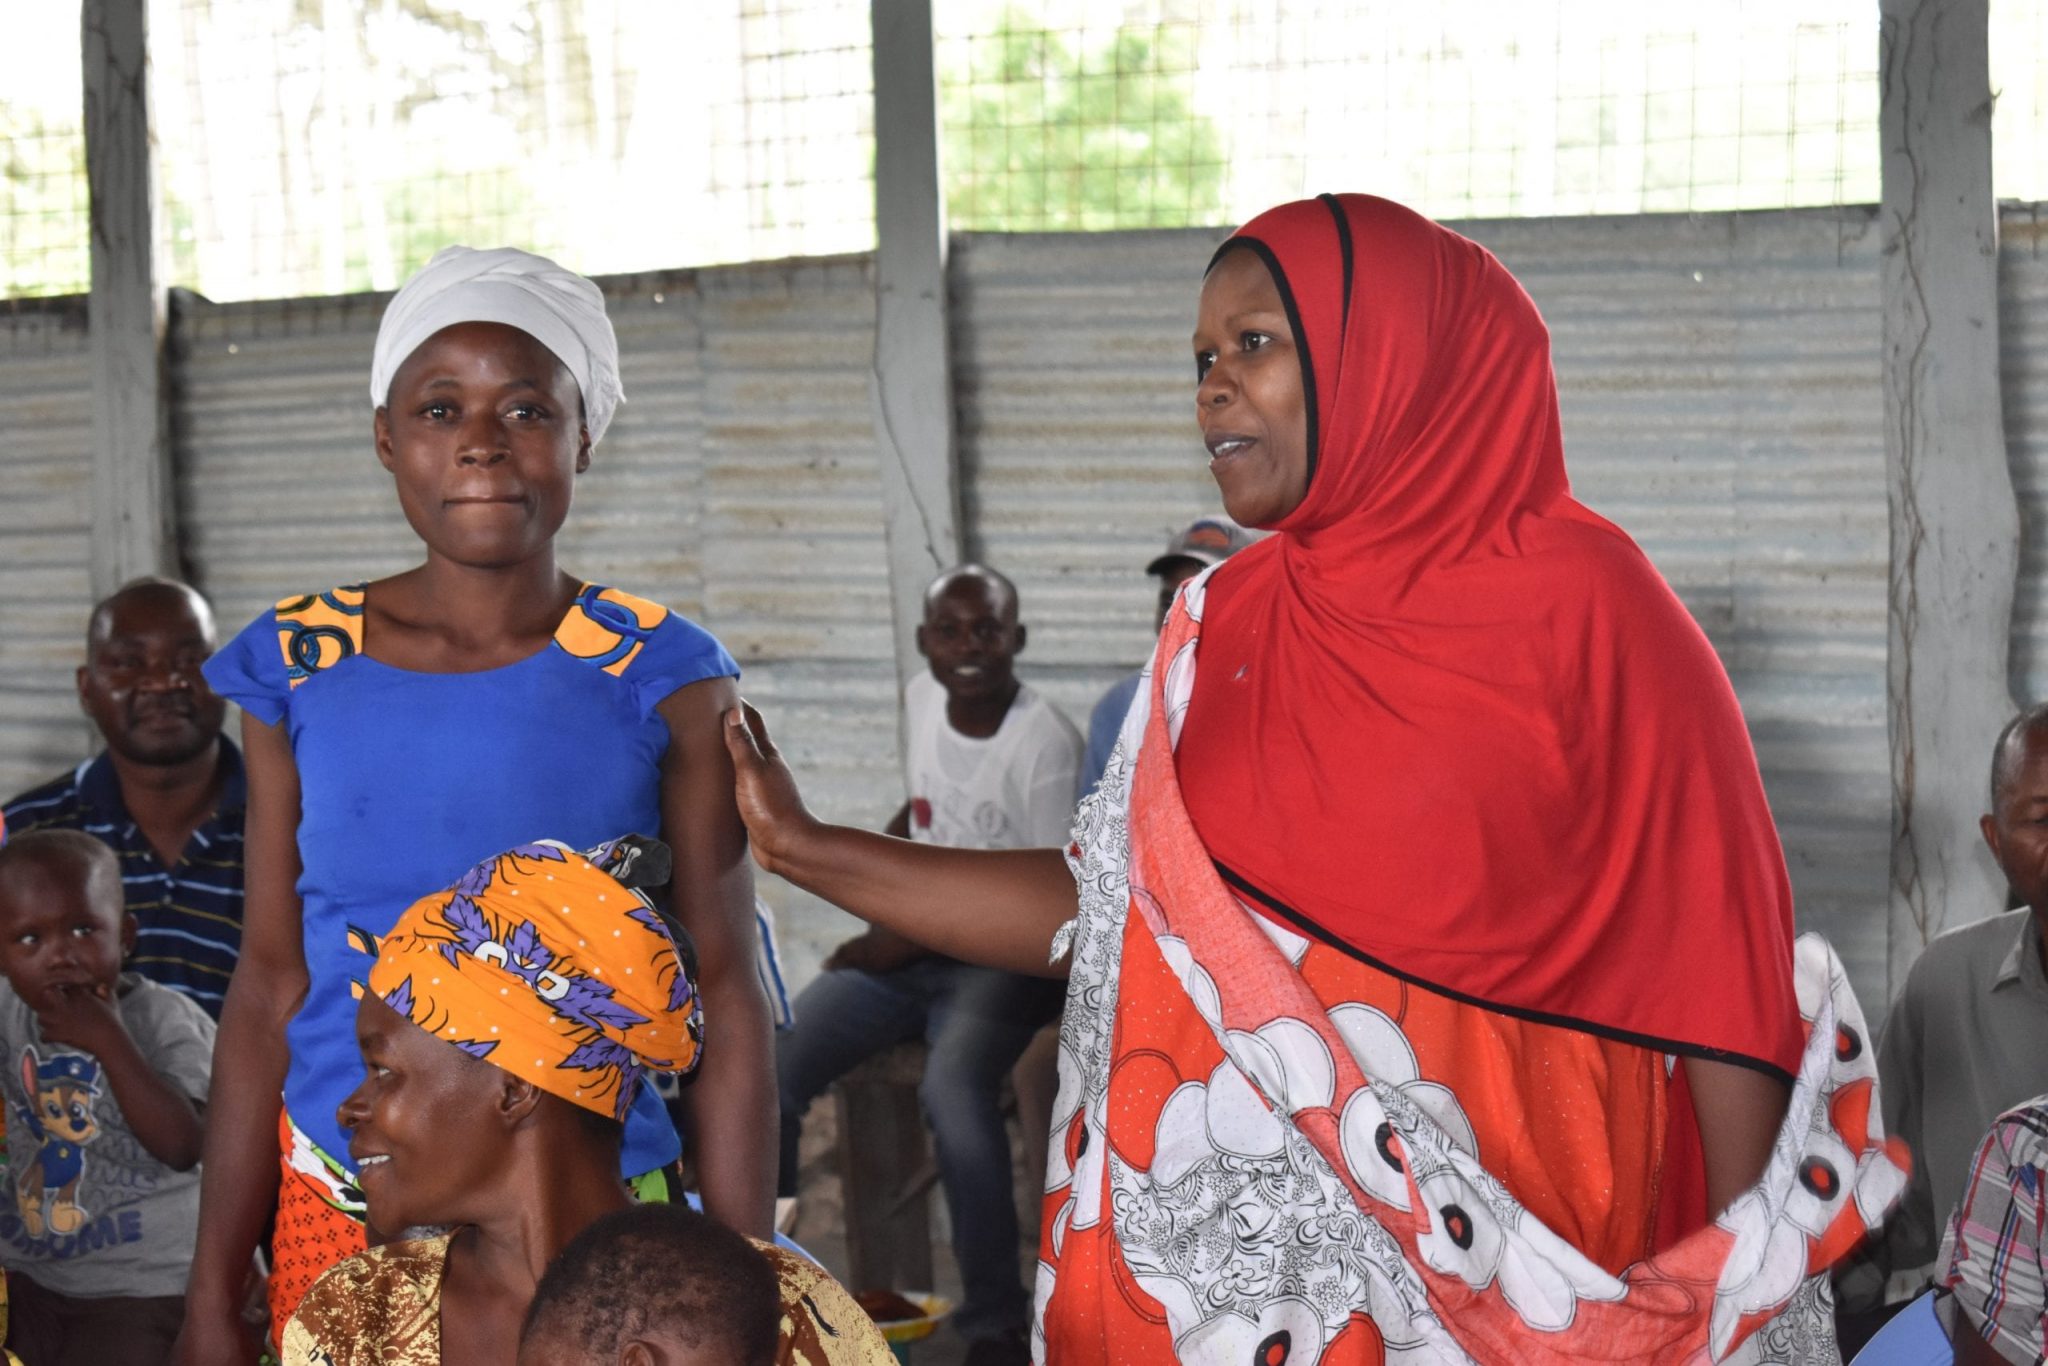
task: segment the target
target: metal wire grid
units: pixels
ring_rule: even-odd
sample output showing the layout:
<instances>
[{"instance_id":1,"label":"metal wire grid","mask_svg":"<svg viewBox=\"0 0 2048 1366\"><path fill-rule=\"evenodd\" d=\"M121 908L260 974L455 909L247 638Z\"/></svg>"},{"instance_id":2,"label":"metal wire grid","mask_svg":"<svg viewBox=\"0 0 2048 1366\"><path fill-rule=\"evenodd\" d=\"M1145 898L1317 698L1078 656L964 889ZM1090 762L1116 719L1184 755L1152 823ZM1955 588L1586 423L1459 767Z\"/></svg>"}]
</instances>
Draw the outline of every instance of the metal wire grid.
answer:
<instances>
[{"instance_id":1,"label":"metal wire grid","mask_svg":"<svg viewBox=\"0 0 2048 1366\"><path fill-rule=\"evenodd\" d=\"M854 0L750 0L673 5L631 0L504 0L466 5L430 0L212 0L208 6L152 0L157 118L171 280L220 299L306 295L393 287L443 244L515 245L554 255L589 273L868 249L873 244L871 82L866 6Z\"/></svg>"},{"instance_id":2,"label":"metal wire grid","mask_svg":"<svg viewBox=\"0 0 2048 1366\"><path fill-rule=\"evenodd\" d=\"M1516 4L1475 0L1419 5L1392 0L1231 0L1223 5L1146 0L1109 11L1049 0L1031 6L969 0L942 9L941 53L950 206L956 227L1063 229L1233 222L1276 202L1327 189L1373 190L1442 217L1701 210L1875 201L1879 183L1876 13L1869 0L1709 0L1683 7L1587 0Z\"/></svg>"},{"instance_id":3,"label":"metal wire grid","mask_svg":"<svg viewBox=\"0 0 2048 1366\"><path fill-rule=\"evenodd\" d=\"M957 228L1100 229L1233 222L1273 202L1327 188L1370 188L1444 217L1728 209L1869 201L1878 195L1876 22L1869 0L1706 0L1681 10L1608 0L1402 5L1390 0L1136 0L1113 9L1069 0L945 0L937 9L949 208ZM445 242L521 243L597 271L860 250L873 244L870 51L865 0L740 0L675 7L636 0L495 0L462 8L445 0L214 0L207 6L152 0L160 171L171 279L224 299L389 287ZM83 290L88 266L75 2L35 8L9 45L0 101L5 177L0 183L0 292L14 296ZM2006 198L2048 198L2048 6L2041 0L1992 0L1997 191Z\"/></svg>"},{"instance_id":4,"label":"metal wire grid","mask_svg":"<svg viewBox=\"0 0 2048 1366\"><path fill-rule=\"evenodd\" d=\"M89 283L89 231L82 112L79 4L58 2L9 13L7 42L0 44L0 298L83 293Z\"/></svg>"},{"instance_id":5,"label":"metal wire grid","mask_svg":"<svg viewBox=\"0 0 2048 1366\"><path fill-rule=\"evenodd\" d=\"M942 89L943 154L949 215L955 227L992 230L1121 229L1218 222L1224 217L1223 189L1230 169L1223 127L1196 105L1204 24L1169 18L1121 23L1083 16L1072 28L1048 27L1036 16L1017 6L997 10L938 34L936 55ZM940 11L940 23L959 22L967 12L956 6Z\"/></svg>"}]
</instances>

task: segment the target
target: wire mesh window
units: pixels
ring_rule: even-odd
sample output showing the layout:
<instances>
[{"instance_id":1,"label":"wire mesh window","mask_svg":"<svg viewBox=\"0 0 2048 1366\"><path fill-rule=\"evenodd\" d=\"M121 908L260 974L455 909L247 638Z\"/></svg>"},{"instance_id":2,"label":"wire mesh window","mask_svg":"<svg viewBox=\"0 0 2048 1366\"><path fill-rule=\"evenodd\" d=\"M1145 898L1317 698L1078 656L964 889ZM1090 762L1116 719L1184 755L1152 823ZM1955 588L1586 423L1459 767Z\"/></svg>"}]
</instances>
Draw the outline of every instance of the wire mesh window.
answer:
<instances>
[{"instance_id":1,"label":"wire mesh window","mask_svg":"<svg viewBox=\"0 0 2048 1366\"><path fill-rule=\"evenodd\" d=\"M1879 193L1877 0L1701 0L1682 6L1594 0L936 0L947 205L958 229L1082 230L1231 223L1282 200L1330 188L1373 190L1445 218L1712 210L1874 201ZM389 288L446 242L526 244L593 273L863 250L874 244L872 94L868 0L149 0L163 234L169 280L223 299ZM78 292L88 285L88 245L77 0L18 6L0 54L0 295ZM2048 199L2048 0L1991 0L1995 183L2002 198Z\"/></svg>"},{"instance_id":2,"label":"wire mesh window","mask_svg":"<svg viewBox=\"0 0 2048 1366\"><path fill-rule=\"evenodd\" d=\"M0 298L84 292L89 282L89 238L82 110L83 99L80 47L80 4L57 2L9 8L6 41L0 44Z\"/></svg>"},{"instance_id":3,"label":"wire mesh window","mask_svg":"<svg viewBox=\"0 0 2048 1366\"><path fill-rule=\"evenodd\" d=\"M1023 230L1165 226L1236 221L1272 203L1328 189L1372 190L1445 218L1751 208L1875 201L1879 191L1876 0L1704 0L1678 7L1633 0L1446 0L1428 5L1399 0L1154 0L1112 8L1069 0L962 0L939 8L949 204L955 227Z\"/></svg>"},{"instance_id":4,"label":"wire mesh window","mask_svg":"<svg viewBox=\"0 0 2048 1366\"><path fill-rule=\"evenodd\" d=\"M866 5L858 0L695 0L687 5L618 0L494 0L490 4L421 0L214 0L208 5L151 0L157 119L170 279L221 299L391 288L443 244L525 245L593 273L863 250L873 246L871 62Z\"/></svg>"}]
</instances>

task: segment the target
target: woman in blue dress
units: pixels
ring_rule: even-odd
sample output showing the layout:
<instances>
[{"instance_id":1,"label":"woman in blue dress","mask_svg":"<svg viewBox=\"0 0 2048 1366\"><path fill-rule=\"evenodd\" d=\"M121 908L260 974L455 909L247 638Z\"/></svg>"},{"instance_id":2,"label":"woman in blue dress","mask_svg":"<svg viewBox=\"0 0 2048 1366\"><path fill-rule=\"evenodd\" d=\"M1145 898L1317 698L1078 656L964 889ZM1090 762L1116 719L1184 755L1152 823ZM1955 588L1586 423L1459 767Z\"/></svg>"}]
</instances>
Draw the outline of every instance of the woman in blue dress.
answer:
<instances>
[{"instance_id":1,"label":"woman in blue dress","mask_svg":"<svg viewBox=\"0 0 2048 1366\"><path fill-rule=\"evenodd\" d=\"M755 973L752 881L719 717L737 701L735 662L708 632L663 607L562 571L553 542L620 396L616 341L593 283L526 252L444 250L394 297L380 328L372 370L376 452L426 553L423 564L388 579L290 596L256 619L206 666L213 688L241 706L250 791L244 950L224 1007L206 1143L201 1225L178 1360L191 1366L256 1359L238 1319L250 1257L274 1209L272 1324L282 1325L313 1278L388 1230L367 1230L335 1109L361 1076L352 1026L369 944L414 900L494 851L546 836L586 846L626 830L658 835L675 853L669 905L697 945L706 1018L716 1022L698 1082L685 1095L707 1210L745 1235L770 1237L775 1116L768 1005ZM679 1155L677 1134L649 1088L627 1118L622 1176L657 1174Z\"/></svg>"}]
</instances>

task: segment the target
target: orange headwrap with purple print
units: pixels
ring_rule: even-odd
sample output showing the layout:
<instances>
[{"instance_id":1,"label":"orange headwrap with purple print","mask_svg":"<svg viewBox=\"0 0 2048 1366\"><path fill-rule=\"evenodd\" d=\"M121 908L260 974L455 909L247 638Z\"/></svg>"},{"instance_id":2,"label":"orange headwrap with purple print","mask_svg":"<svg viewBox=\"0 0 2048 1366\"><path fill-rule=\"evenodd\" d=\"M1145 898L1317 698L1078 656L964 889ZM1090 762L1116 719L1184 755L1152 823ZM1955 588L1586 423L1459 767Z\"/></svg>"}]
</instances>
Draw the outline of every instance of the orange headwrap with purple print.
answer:
<instances>
[{"instance_id":1,"label":"orange headwrap with purple print","mask_svg":"<svg viewBox=\"0 0 2048 1366\"><path fill-rule=\"evenodd\" d=\"M665 880L669 852L659 842L626 836L583 854L547 840L510 850L478 864L453 887L414 903L377 944L367 987L381 1000L428 1032L579 1107L623 1120L646 1070L677 1072L694 1068L702 1042L701 1008L684 954L661 917L636 887Z\"/></svg>"}]
</instances>

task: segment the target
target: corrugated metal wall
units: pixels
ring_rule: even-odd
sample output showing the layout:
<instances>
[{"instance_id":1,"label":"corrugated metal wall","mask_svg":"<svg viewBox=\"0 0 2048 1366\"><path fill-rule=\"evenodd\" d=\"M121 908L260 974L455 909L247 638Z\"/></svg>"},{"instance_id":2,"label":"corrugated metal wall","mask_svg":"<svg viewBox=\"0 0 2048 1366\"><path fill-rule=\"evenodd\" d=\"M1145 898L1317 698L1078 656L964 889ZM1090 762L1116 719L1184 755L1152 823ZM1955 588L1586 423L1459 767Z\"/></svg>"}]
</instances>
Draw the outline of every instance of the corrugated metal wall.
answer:
<instances>
[{"instance_id":1,"label":"corrugated metal wall","mask_svg":"<svg viewBox=\"0 0 2048 1366\"><path fill-rule=\"evenodd\" d=\"M2000 254L2000 339L2005 434L2021 513L2022 553L2014 619L2011 677L2014 694L2021 702L2048 699L2048 205L2009 206L2002 216Z\"/></svg>"},{"instance_id":2,"label":"corrugated metal wall","mask_svg":"<svg viewBox=\"0 0 2048 1366\"><path fill-rule=\"evenodd\" d=\"M1838 212L1499 221L1459 225L1495 250L1528 287L1553 329L1570 467L1579 496L1636 535L1708 631L1737 683L1786 844L1803 923L1833 937L1869 999L1882 1000L1889 786L1884 719L1887 513L1881 422L1877 236L1868 210ZM953 257L965 502L975 550L1015 577L1034 633L1026 661L1078 721L1104 686L1147 651L1153 594L1141 571L1174 526L1216 505L1191 418L1193 371L1187 339L1200 275L1217 232L960 238Z\"/></svg>"},{"instance_id":3,"label":"corrugated metal wall","mask_svg":"<svg viewBox=\"0 0 2048 1366\"><path fill-rule=\"evenodd\" d=\"M91 403L84 298L61 298L0 305L0 509L0 691L0 801L74 764L87 749L91 732L80 712L73 683L90 603Z\"/></svg>"},{"instance_id":4,"label":"corrugated metal wall","mask_svg":"<svg viewBox=\"0 0 2048 1366\"><path fill-rule=\"evenodd\" d=\"M1876 234L1868 211L1467 223L1525 281L1553 327L1572 475L1582 498L1636 534L1708 630L1741 693L1787 847L1803 920L1833 936L1871 1003L1881 1000L1888 796L1884 725L1886 511L1882 451ZM622 342L629 399L582 487L564 542L565 563L696 615L732 646L823 812L875 825L900 801L885 561L868 392L873 277L867 260L851 258L636 276L605 281ZM1213 507L1213 490L1192 436L1189 331L1195 284L1217 232L956 238L952 274L963 485L969 547L1017 577L1034 633L1023 669L1079 722L1106 683L1146 653L1152 594L1141 568L1176 524ZM180 514L193 570L232 629L282 594L389 572L412 562L414 544L371 450L363 381L382 296L219 306L181 295L173 307L173 403ZM0 546L11 575L0 605L0 775L8 792L73 760L90 743L69 689L88 597L89 410L82 302L57 300L0 312L0 405L11 439L0 473ZM2048 252L2039 208L2007 210L2002 265L2006 422L2028 535L2013 653L2016 692L2048 696ZM849 923L774 886L799 978Z\"/></svg>"},{"instance_id":5,"label":"corrugated metal wall","mask_svg":"<svg viewBox=\"0 0 2048 1366\"><path fill-rule=\"evenodd\" d=\"M565 568L669 604L715 630L744 665L746 692L770 713L821 812L876 826L901 802L895 747L895 690L880 504L867 394L873 279L865 259L761 265L616 278L603 282L621 344L627 400L584 477L560 549ZM384 295L226 305L180 298L173 339L180 516L197 581L214 597L229 632L284 595L384 575L417 562L417 546L373 451L365 378ZM853 922L778 883L763 890L782 910L791 965L803 971Z\"/></svg>"}]
</instances>

